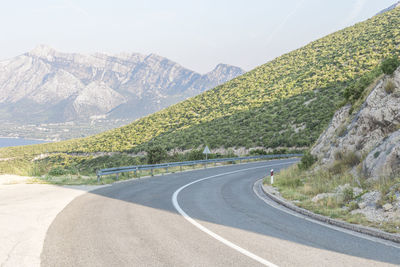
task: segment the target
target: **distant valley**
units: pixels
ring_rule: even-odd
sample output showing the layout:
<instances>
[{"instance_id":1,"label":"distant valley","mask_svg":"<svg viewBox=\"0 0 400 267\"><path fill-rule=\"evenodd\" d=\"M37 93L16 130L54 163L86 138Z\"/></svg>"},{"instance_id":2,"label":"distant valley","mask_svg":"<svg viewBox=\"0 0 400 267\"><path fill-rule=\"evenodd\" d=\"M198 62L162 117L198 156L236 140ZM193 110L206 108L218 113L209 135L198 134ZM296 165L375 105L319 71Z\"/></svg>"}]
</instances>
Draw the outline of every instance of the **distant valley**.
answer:
<instances>
[{"instance_id":1,"label":"distant valley","mask_svg":"<svg viewBox=\"0 0 400 267\"><path fill-rule=\"evenodd\" d=\"M59 52L52 48L44 45L40 45L31 51L11 59L0 62L0 136L14 136L58 140L85 136L123 125L143 116L150 114L190 97L194 96L243 74L244 70L240 68L223 64L219 64L211 71L203 75L185 68L166 58L153 54L147 56L136 53L129 54L109 55L100 53L89 55L66 53Z\"/></svg>"}]
</instances>

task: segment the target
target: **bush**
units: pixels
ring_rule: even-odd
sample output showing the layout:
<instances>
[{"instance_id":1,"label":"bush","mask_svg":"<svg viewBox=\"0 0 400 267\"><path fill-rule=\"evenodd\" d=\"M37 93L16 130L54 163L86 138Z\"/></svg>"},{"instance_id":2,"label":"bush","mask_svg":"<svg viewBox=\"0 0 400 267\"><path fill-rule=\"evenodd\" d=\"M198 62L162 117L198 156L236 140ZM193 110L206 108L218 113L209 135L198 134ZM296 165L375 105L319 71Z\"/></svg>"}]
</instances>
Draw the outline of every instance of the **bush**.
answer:
<instances>
[{"instance_id":1,"label":"bush","mask_svg":"<svg viewBox=\"0 0 400 267\"><path fill-rule=\"evenodd\" d=\"M205 155L202 152L202 150L198 150L194 149L189 152L188 152L187 156L187 160L192 161L197 160L201 160L205 159Z\"/></svg>"},{"instance_id":2,"label":"bush","mask_svg":"<svg viewBox=\"0 0 400 267\"><path fill-rule=\"evenodd\" d=\"M335 161L331 167L330 165L329 172L334 175L341 174L345 171L347 167L346 166L343 161L344 160L335 160Z\"/></svg>"},{"instance_id":3,"label":"bush","mask_svg":"<svg viewBox=\"0 0 400 267\"><path fill-rule=\"evenodd\" d=\"M346 134L347 128L345 125L341 125L337 130L337 135L338 137L342 137Z\"/></svg>"},{"instance_id":4,"label":"bush","mask_svg":"<svg viewBox=\"0 0 400 267\"><path fill-rule=\"evenodd\" d=\"M150 164L156 164L162 162L166 157L167 159L167 153L164 147L163 147L159 145L152 145L154 146L150 146L146 152L147 152L147 162Z\"/></svg>"},{"instance_id":5,"label":"bush","mask_svg":"<svg viewBox=\"0 0 400 267\"><path fill-rule=\"evenodd\" d=\"M349 209L349 211L355 210L359 208L359 206L357 202L356 201L352 201L350 202L346 205Z\"/></svg>"},{"instance_id":6,"label":"bush","mask_svg":"<svg viewBox=\"0 0 400 267\"><path fill-rule=\"evenodd\" d=\"M400 63L399 59L396 57L391 57L393 58L388 58L384 60L381 64L381 69L384 73L388 75L392 75L397 68L399 67Z\"/></svg>"},{"instance_id":7,"label":"bush","mask_svg":"<svg viewBox=\"0 0 400 267\"><path fill-rule=\"evenodd\" d=\"M354 81L347 86L344 91L344 96L349 102L354 104L362 95L365 89L374 82L374 80L380 76L382 72L381 68L376 67L370 71L365 73L358 79Z\"/></svg>"},{"instance_id":8,"label":"bush","mask_svg":"<svg viewBox=\"0 0 400 267\"><path fill-rule=\"evenodd\" d=\"M310 155L312 154L308 151L307 150L301 159L301 161L299 165L298 165L301 170L306 170L308 169L316 162L317 158L312 155Z\"/></svg>"},{"instance_id":9,"label":"bush","mask_svg":"<svg viewBox=\"0 0 400 267\"><path fill-rule=\"evenodd\" d=\"M343 191L343 202L347 203L351 201L351 199L352 201L354 196L353 193L353 189L350 187L346 187Z\"/></svg>"},{"instance_id":10,"label":"bush","mask_svg":"<svg viewBox=\"0 0 400 267\"><path fill-rule=\"evenodd\" d=\"M395 88L395 85L393 81L392 80L388 80L390 81L386 81L388 82L386 83L384 88L386 93L389 94L393 93Z\"/></svg>"},{"instance_id":11,"label":"bush","mask_svg":"<svg viewBox=\"0 0 400 267\"><path fill-rule=\"evenodd\" d=\"M66 174L66 172L63 168L59 167L54 167L47 173L51 176L60 176Z\"/></svg>"},{"instance_id":12,"label":"bush","mask_svg":"<svg viewBox=\"0 0 400 267\"><path fill-rule=\"evenodd\" d=\"M351 151L351 152L346 153L343 158L344 163L349 167L352 167L358 165L360 162L360 158L356 153Z\"/></svg>"},{"instance_id":13,"label":"bush","mask_svg":"<svg viewBox=\"0 0 400 267\"><path fill-rule=\"evenodd\" d=\"M263 149L252 149L254 150L250 150L249 154L252 155L265 155L268 153Z\"/></svg>"},{"instance_id":14,"label":"bush","mask_svg":"<svg viewBox=\"0 0 400 267\"><path fill-rule=\"evenodd\" d=\"M344 156L342 151L339 151L339 150L335 152L334 155L335 160L339 160L338 161L342 160Z\"/></svg>"}]
</instances>

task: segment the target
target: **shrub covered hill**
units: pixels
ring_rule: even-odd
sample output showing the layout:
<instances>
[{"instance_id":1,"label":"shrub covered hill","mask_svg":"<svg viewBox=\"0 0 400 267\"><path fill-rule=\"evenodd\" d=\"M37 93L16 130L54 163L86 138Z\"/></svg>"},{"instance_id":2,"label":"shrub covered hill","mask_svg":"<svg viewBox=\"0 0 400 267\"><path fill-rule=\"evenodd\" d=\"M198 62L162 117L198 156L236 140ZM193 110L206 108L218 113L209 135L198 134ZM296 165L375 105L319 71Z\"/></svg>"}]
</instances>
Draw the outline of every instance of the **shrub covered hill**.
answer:
<instances>
[{"instance_id":1,"label":"shrub covered hill","mask_svg":"<svg viewBox=\"0 0 400 267\"><path fill-rule=\"evenodd\" d=\"M195 148L203 144L208 144L211 148L224 147L259 147L272 148L283 147L292 148L307 147L312 145L327 125L337 108L345 102L344 92L346 91L348 100L357 97L357 84L366 77L373 78L380 75L379 66L383 59L399 54L400 36L400 7L322 38L294 51L281 56L245 74L211 90L140 119L126 126L86 138L26 147L9 148L0 150L1 166L23 159L29 163L38 155L46 153L95 152L136 152L146 150L150 144L160 144L168 150L176 148L181 149Z\"/></svg>"}]
</instances>

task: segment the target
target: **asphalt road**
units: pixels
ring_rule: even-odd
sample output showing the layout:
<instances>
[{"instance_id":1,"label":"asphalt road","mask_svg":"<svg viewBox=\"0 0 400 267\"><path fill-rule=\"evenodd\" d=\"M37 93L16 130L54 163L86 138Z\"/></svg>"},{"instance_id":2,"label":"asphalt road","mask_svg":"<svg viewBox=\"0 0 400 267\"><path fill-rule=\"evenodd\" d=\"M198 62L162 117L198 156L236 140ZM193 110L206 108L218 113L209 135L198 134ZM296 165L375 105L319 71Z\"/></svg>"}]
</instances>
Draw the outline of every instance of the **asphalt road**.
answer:
<instances>
[{"instance_id":1,"label":"asphalt road","mask_svg":"<svg viewBox=\"0 0 400 267\"><path fill-rule=\"evenodd\" d=\"M253 184L272 168L276 171L292 164L295 160L275 160L273 161L244 164L179 173L121 183L90 192L75 199L55 218L47 233L41 257L41 266L260 266L264 265L293 266L383 266L400 264L400 246L389 242L376 240L316 223L272 206L257 197L253 190Z\"/></svg>"}]
</instances>

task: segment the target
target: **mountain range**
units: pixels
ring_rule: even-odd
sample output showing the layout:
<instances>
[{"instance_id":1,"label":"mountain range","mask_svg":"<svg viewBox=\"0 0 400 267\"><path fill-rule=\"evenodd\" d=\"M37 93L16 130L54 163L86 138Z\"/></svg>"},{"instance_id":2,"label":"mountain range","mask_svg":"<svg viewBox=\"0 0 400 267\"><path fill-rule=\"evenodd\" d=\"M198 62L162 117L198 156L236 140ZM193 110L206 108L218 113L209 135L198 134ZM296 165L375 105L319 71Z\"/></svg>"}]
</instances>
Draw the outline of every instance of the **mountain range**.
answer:
<instances>
[{"instance_id":1,"label":"mountain range","mask_svg":"<svg viewBox=\"0 0 400 267\"><path fill-rule=\"evenodd\" d=\"M183 67L168 59L155 54L143 55L138 53L111 55L100 53L88 55L73 53L63 53L45 45L40 45L29 52L11 59L0 62L0 122L27 123L59 123L73 121L86 121L100 118L115 119L135 119L154 112L185 99L196 95L234 78L244 73L243 69L225 64L219 64L211 71L203 75Z\"/></svg>"}]
</instances>

